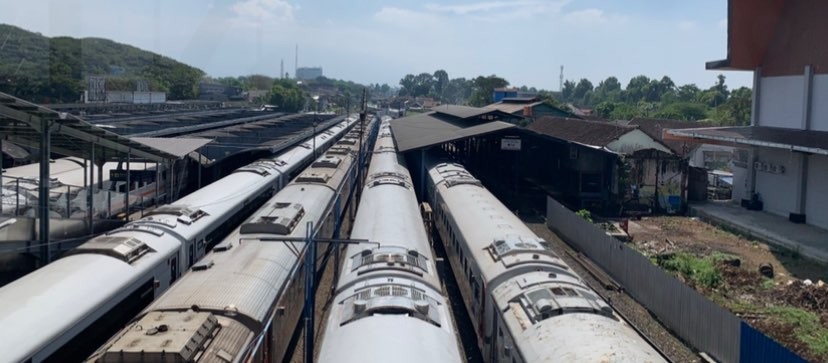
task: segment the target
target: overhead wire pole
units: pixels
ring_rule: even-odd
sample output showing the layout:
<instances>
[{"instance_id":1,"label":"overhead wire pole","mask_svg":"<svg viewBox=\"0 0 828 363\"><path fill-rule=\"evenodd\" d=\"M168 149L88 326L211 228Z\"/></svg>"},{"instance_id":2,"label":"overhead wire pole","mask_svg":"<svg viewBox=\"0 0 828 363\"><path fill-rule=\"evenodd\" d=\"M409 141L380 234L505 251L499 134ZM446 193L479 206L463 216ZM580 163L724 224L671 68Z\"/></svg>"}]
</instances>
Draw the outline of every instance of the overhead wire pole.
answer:
<instances>
[{"instance_id":1,"label":"overhead wire pole","mask_svg":"<svg viewBox=\"0 0 828 363\"><path fill-rule=\"evenodd\" d=\"M51 255L49 233L49 199L50 169L50 122L46 120L41 124L40 155L40 160L39 167L40 175L38 188L39 190L38 200L39 204L38 215L40 219L40 262L42 267L51 261Z\"/></svg>"},{"instance_id":2,"label":"overhead wire pole","mask_svg":"<svg viewBox=\"0 0 828 363\"><path fill-rule=\"evenodd\" d=\"M304 310L305 318L305 356L304 363L312 363L314 356L314 321L315 299L314 283L315 273L315 243L313 240L313 222L307 222L306 226L305 249L305 305Z\"/></svg>"}]
</instances>

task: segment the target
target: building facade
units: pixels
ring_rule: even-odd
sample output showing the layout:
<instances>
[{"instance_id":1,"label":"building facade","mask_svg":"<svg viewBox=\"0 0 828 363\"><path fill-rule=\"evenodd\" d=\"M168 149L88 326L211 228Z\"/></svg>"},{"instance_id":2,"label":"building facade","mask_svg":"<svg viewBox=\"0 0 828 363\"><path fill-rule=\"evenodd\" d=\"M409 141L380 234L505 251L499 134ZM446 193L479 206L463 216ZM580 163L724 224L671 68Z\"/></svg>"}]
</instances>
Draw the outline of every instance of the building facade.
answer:
<instances>
[{"instance_id":1,"label":"building facade","mask_svg":"<svg viewBox=\"0 0 828 363\"><path fill-rule=\"evenodd\" d=\"M784 217L795 223L807 223L828 230L828 185L825 181L828 176L828 51L823 38L828 32L828 24L823 18L828 12L828 1L730 0L728 34L729 49L727 59L708 63L707 68L713 70L739 70L750 71L754 73L752 119L751 127L684 130L672 130L668 132L673 137L740 147L733 163L734 184L733 199L749 209L759 209Z\"/></svg>"},{"instance_id":2,"label":"building facade","mask_svg":"<svg viewBox=\"0 0 828 363\"><path fill-rule=\"evenodd\" d=\"M296 77L300 80L313 80L319 77L323 77L323 69L320 67L301 67L297 69Z\"/></svg>"}]
</instances>

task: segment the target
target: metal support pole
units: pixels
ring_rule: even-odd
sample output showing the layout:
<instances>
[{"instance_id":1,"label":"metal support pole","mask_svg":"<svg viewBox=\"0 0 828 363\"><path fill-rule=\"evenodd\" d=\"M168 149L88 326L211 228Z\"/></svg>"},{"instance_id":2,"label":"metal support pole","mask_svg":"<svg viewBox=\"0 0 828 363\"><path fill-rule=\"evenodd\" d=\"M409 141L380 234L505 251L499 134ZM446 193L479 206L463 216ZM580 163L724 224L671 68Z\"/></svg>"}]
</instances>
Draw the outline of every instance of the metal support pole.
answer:
<instances>
[{"instance_id":1,"label":"metal support pole","mask_svg":"<svg viewBox=\"0 0 828 363\"><path fill-rule=\"evenodd\" d=\"M154 202L156 208L158 205L160 177L160 173L159 164L157 161L155 164L156 181L155 179L155 193Z\"/></svg>"},{"instance_id":2,"label":"metal support pole","mask_svg":"<svg viewBox=\"0 0 828 363\"><path fill-rule=\"evenodd\" d=\"M131 189L130 165L131 159L131 151L128 151L127 155L126 168L127 173L126 174L125 202L125 221L129 223L129 216L130 212L129 207L129 197Z\"/></svg>"},{"instance_id":3,"label":"metal support pole","mask_svg":"<svg viewBox=\"0 0 828 363\"><path fill-rule=\"evenodd\" d=\"M420 196L421 200L426 200L424 193L425 193L424 184L425 186L426 163L425 157L426 158L425 148L424 148L422 149L421 150L421 162L420 185Z\"/></svg>"},{"instance_id":4,"label":"metal support pole","mask_svg":"<svg viewBox=\"0 0 828 363\"><path fill-rule=\"evenodd\" d=\"M19 178L18 178L16 179L15 180L15 200L16 198L15 207L15 215L19 215L19 203L20 199L19 184Z\"/></svg>"},{"instance_id":5,"label":"metal support pole","mask_svg":"<svg viewBox=\"0 0 828 363\"><path fill-rule=\"evenodd\" d=\"M201 148L199 148L197 152L198 152L198 189L201 189L202 185L202 159Z\"/></svg>"},{"instance_id":6,"label":"metal support pole","mask_svg":"<svg viewBox=\"0 0 828 363\"><path fill-rule=\"evenodd\" d=\"M304 343L305 354L304 363L312 363L314 357L313 353L314 351L313 343L314 333L314 320L315 298L314 288L315 266L315 244L313 240L313 222L306 223L305 252L305 304L304 311L305 315L304 319L305 323L305 345Z\"/></svg>"},{"instance_id":7,"label":"metal support pole","mask_svg":"<svg viewBox=\"0 0 828 363\"><path fill-rule=\"evenodd\" d=\"M87 202L88 206L87 211L87 215L89 226L89 231L90 235L94 234L94 217L93 213L94 209L94 171L95 149L95 145L93 142L90 154L89 165L89 176Z\"/></svg>"},{"instance_id":8,"label":"metal support pole","mask_svg":"<svg viewBox=\"0 0 828 363\"><path fill-rule=\"evenodd\" d=\"M341 200L342 196L341 195L336 198L334 205L335 229L332 238L335 239L339 239L342 221L343 220L342 215L345 211L341 211ZM340 252L341 246L337 241L333 243L334 254L334 258L333 281L331 284L331 292L334 292L338 284L339 268Z\"/></svg>"},{"instance_id":9,"label":"metal support pole","mask_svg":"<svg viewBox=\"0 0 828 363\"><path fill-rule=\"evenodd\" d=\"M45 121L41 128L40 153L40 162L39 167L40 171L38 204L39 204L38 214L40 219L40 258L41 266L48 264L51 260L51 252L49 234L49 199L50 165L50 131L48 121Z\"/></svg>"},{"instance_id":10,"label":"metal support pole","mask_svg":"<svg viewBox=\"0 0 828 363\"><path fill-rule=\"evenodd\" d=\"M67 189L65 197L66 201L66 217L67 219L70 218L70 198L71 188L68 184L67 187L66 185Z\"/></svg>"},{"instance_id":11,"label":"metal support pole","mask_svg":"<svg viewBox=\"0 0 828 363\"><path fill-rule=\"evenodd\" d=\"M173 194L172 196L173 191L174 173L174 168L175 162L171 161L167 163L169 164L168 172L168 181L169 179L167 198L167 203L172 203L173 199Z\"/></svg>"},{"instance_id":12,"label":"metal support pole","mask_svg":"<svg viewBox=\"0 0 828 363\"><path fill-rule=\"evenodd\" d=\"M4 159L2 151L2 139L0 139L0 201L2 201L3 191L2 184L3 186L3 161ZM2 212L2 206L0 206L0 212Z\"/></svg>"}]
</instances>

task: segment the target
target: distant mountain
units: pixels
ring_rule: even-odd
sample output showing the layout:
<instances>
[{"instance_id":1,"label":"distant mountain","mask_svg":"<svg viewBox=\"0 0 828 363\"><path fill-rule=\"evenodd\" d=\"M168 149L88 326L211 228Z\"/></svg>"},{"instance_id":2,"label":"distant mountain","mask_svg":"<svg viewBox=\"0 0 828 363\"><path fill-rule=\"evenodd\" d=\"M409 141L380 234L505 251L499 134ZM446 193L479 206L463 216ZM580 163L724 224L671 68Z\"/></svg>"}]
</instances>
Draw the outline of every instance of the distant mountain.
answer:
<instances>
[{"instance_id":1,"label":"distant mountain","mask_svg":"<svg viewBox=\"0 0 828 363\"><path fill-rule=\"evenodd\" d=\"M196 98L196 85L203 75L203 71L161 55L106 39L94 38L48 37L6 24L0 24L0 92L5 92L35 102L55 103L62 102L76 102L87 87L87 76L107 76L107 89L134 90L135 79L144 79L149 82L151 90L168 92L168 100Z\"/></svg>"}]
</instances>

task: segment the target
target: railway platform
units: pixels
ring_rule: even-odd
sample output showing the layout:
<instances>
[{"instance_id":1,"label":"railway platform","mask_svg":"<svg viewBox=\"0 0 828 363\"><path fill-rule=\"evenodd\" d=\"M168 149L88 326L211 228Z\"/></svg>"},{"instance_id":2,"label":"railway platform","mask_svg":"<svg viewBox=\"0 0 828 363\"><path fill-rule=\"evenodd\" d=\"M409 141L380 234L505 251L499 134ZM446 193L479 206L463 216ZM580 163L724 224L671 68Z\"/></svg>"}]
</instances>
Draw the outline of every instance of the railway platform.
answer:
<instances>
[{"instance_id":1,"label":"railway platform","mask_svg":"<svg viewBox=\"0 0 828 363\"><path fill-rule=\"evenodd\" d=\"M765 243L793 251L804 257L828 265L828 246L825 242L828 231L806 224L798 224L790 222L787 218L774 215L767 212L747 210L731 202L709 202L690 204L690 214L698 217L706 222L721 226L752 238L760 240Z\"/></svg>"}]
</instances>

